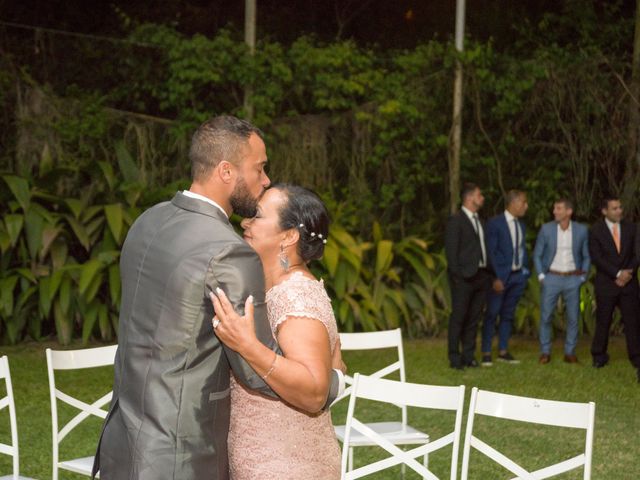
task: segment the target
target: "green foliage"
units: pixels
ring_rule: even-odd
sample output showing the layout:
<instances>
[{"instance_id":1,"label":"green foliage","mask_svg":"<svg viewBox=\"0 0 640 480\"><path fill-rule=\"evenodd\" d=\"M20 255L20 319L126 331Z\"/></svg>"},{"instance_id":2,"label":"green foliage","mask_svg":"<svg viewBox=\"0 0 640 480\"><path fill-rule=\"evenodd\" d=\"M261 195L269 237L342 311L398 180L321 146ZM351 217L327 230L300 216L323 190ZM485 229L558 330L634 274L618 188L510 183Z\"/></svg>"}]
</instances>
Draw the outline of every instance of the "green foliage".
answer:
<instances>
[{"instance_id":1,"label":"green foliage","mask_svg":"<svg viewBox=\"0 0 640 480\"><path fill-rule=\"evenodd\" d=\"M123 170L125 179L115 176L110 168L103 164L101 168L104 175L90 186L79 199L56 195L49 189L58 182L49 172L44 179L36 176L31 179L10 175L1 176L7 187L3 204L8 207L0 209L0 284L3 288L0 298L0 341L13 344L28 335L38 340L44 335L55 333L60 343L66 345L78 334L85 343L94 335L104 340L113 340L120 302L119 251L127 230L139 213L136 203L143 186L134 182L138 175L130 164ZM119 151L122 166L130 156L123 147Z\"/></svg>"}]
</instances>

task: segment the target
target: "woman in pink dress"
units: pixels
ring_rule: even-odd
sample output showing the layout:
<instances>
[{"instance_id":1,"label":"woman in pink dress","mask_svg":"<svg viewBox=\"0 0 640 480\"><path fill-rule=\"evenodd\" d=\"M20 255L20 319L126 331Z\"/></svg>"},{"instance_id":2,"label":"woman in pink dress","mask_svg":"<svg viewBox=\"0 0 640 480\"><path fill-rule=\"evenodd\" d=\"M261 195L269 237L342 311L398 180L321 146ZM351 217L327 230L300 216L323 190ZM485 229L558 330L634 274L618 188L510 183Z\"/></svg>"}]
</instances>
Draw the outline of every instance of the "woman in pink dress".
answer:
<instances>
[{"instance_id":1,"label":"woman in pink dress","mask_svg":"<svg viewBox=\"0 0 640 480\"><path fill-rule=\"evenodd\" d=\"M258 341L253 330L253 311L252 298L248 298L243 318L236 314L223 292L218 291L218 298L212 297L216 314L214 325L217 335L227 346L240 353L279 396L280 400L270 398L249 390L231 379L231 416L228 442L231 480L331 480L340 478L340 451L334 432L329 411L321 411L328 395L332 367L345 369L341 357L336 323L331 304L322 282L315 279L307 267L307 263L322 256L328 233L328 214L321 200L312 192L298 186L275 184L260 199L257 216L243 221L244 238L258 253L264 266L268 317L274 335L283 353L279 356Z\"/></svg>"}]
</instances>

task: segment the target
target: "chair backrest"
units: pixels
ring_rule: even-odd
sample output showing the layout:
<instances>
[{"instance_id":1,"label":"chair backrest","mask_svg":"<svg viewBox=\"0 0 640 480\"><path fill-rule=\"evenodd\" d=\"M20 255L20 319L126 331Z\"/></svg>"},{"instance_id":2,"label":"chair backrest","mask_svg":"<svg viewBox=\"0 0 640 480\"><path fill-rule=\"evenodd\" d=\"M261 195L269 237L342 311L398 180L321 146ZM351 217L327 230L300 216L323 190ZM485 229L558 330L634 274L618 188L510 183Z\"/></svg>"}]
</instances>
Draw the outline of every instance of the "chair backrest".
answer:
<instances>
[{"instance_id":1,"label":"chair backrest","mask_svg":"<svg viewBox=\"0 0 640 480\"><path fill-rule=\"evenodd\" d=\"M345 351L382 349L391 348L395 348L397 352L397 360L394 362L374 372L366 372L367 375L374 378L384 378L398 370L401 382L406 380L402 336L402 332L399 327L398 329L374 332L352 333L340 333L341 350ZM350 385L353 383L353 377L345 374L345 381L348 386L343 393L343 394L336 398L333 404L349 396L351 391ZM402 420L405 426L407 422L406 413L406 408L402 408Z\"/></svg>"},{"instance_id":2,"label":"chair backrest","mask_svg":"<svg viewBox=\"0 0 640 480\"><path fill-rule=\"evenodd\" d=\"M458 454L464 401L465 386L437 386L417 384L377 378L356 373L354 377L347 416L342 457L342 479L349 480L358 478L398 465L405 464L427 479L437 480L437 477L424 466L414 459L449 445L453 445L450 479L455 480L457 475ZM407 451L402 450L360 421L354 416L355 406L358 398L419 408L452 411L456 412L453 431L437 439L431 438L427 443ZM374 443L388 452L391 456L348 472L347 465L351 436L353 429L365 436Z\"/></svg>"},{"instance_id":3,"label":"chair backrest","mask_svg":"<svg viewBox=\"0 0 640 480\"><path fill-rule=\"evenodd\" d=\"M462 480L468 479L470 448L473 447L522 479L533 480L543 479L584 466L584 480L590 480L595 412L595 402L580 403L546 400L498 393L480 390L474 387L472 391L465 438L462 467ZM481 415L523 422L585 430L585 443L584 452L572 458L532 472L528 471L506 456L473 435L474 415Z\"/></svg>"},{"instance_id":4,"label":"chair backrest","mask_svg":"<svg viewBox=\"0 0 640 480\"><path fill-rule=\"evenodd\" d=\"M11 444L0 443L0 454L5 454L13 457L13 476L17 478L19 474L19 459L18 438L14 399L8 360L7 356L0 357L0 379L4 379L6 387L6 396L0 398L0 411L8 407L11 435Z\"/></svg>"},{"instance_id":5,"label":"chair backrest","mask_svg":"<svg viewBox=\"0 0 640 480\"><path fill-rule=\"evenodd\" d=\"M117 345L112 346L101 347L78 350L58 351L46 349L46 353L50 394L53 444L53 480L57 479L57 473L59 458L59 444L69 433L86 419L94 416L104 419L108 412L101 408L110 402L112 395L111 391L90 404L73 397L55 387L55 370L71 370L100 367L114 364ZM58 400L63 402L81 411L76 415L59 430L58 425Z\"/></svg>"}]
</instances>

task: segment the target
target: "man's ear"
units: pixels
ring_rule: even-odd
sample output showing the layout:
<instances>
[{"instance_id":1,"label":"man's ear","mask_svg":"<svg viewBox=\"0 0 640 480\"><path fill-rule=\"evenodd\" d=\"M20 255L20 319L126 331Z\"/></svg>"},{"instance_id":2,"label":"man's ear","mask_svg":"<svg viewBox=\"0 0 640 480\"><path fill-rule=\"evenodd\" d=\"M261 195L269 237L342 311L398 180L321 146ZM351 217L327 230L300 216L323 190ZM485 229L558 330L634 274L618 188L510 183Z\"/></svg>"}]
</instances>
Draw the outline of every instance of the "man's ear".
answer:
<instances>
[{"instance_id":1,"label":"man's ear","mask_svg":"<svg viewBox=\"0 0 640 480\"><path fill-rule=\"evenodd\" d=\"M284 232L284 237L282 242L282 246L286 248L297 244L300 239L300 231L296 228L292 228Z\"/></svg>"},{"instance_id":2,"label":"man's ear","mask_svg":"<svg viewBox=\"0 0 640 480\"><path fill-rule=\"evenodd\" d=\"M216 167L216 173L223 182L227 183L231 182L232 178L232 170L233 166L230 162L226 161L221 161Z\"/></svg>"}]
</instances>

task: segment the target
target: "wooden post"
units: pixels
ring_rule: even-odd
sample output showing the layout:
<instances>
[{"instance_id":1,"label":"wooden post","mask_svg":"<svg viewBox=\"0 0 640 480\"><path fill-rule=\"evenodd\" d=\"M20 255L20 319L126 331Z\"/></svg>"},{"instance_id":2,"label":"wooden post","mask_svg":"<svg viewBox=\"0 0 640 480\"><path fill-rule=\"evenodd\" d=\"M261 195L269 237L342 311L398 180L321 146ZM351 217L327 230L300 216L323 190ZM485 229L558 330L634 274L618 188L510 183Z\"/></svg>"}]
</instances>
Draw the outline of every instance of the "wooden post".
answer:
<instances>
[{"instance_id":1,"label":"wooden post","mask_svg":"<svg viewBox=\"0 0 640 480\"><path fill-rule=\"evenodd\" d=\"M460 194L460 157L462 125L462 120L463 88L463 71L461 62L457 60L454 84L453 109L453 113L452 128L450 140L449 171L450 211L452 214L456 212L458 206ZM462 52L464 45L465 0L457 0L456 9L455 47L458 52Z\"/></svg>"},{"instance_id":2,"label":"wooden post","mask_svg":"<svg viewBox=\"0 0 640 480\"><path fill-rule=\"evenodd\" d=\"M256 0L245 0L245 42L249 48L250 55L255 55L256 30ZM252 120L254 115L253 103L252 102L253 89L251 85L245 87L244 96L244 107L248 120Z\"/></svg>"}]
</instances>

